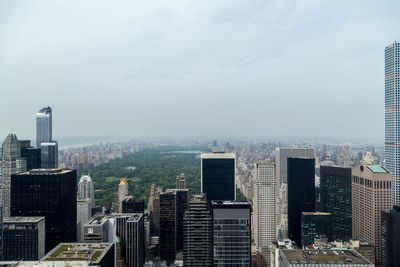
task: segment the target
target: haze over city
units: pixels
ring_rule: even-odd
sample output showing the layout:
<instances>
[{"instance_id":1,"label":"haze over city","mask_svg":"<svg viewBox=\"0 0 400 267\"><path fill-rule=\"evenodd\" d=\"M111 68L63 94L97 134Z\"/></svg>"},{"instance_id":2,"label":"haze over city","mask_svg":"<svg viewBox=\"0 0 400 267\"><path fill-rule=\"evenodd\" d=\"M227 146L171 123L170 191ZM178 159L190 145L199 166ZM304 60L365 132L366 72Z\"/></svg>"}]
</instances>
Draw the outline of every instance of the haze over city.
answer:
<instances>
[{"instance_id":1,"label":"haze over city","mask_svg":"<svg viewBox=\"0 0 400 267\"><path fill-rule=\"evenodd\" d=\"M0 14L0 136L2 140L10 132L16 132L19 138L33 139L35 134L35 113L44 106L52 106L54 116L54 136L61 138L83 136L110 136L124 138L163 136L185 137L189 136L280 137L375 138L383 141L384 129L384 47L398 38L399 1L230 1L57 1L0 1Z\"/></svg>"}]
</instances>

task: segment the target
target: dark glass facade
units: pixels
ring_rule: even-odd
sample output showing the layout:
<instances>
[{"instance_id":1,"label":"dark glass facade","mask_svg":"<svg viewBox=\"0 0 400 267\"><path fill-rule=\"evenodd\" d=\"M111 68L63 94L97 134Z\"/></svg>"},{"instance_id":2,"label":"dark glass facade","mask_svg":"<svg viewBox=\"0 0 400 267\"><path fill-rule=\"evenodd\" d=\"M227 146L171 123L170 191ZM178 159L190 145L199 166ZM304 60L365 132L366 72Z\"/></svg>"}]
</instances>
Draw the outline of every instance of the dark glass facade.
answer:
<instances>
[{"instance_id":1,"label":"dark glass facade","mask_svg":"<svg viewBox=\"0 0 400 267\"><path fill-rule=\"evenodd\" d=\"M122 201L122 213L143 213L144 215L144 200L139 198L140 199L133 198L129 198Z\"/></svg>"},{"instance_id":2,"label":"dark glass facade","mask_svg":"<svg viewBox=\"0 0 400 267\"><path fill-rule=\"evenodd\" d=\"M321 200L321 207L319 211L331 213L332 239L336 240L349 241L352 236L352 214L351 191L351 168L338 167L324 166L320 166L320 178Z\"/></svg>"},{"instance_id":3,"label":"dark glass facade","mask_svg":"<svg viewBox=\"0 0 400 267\"><path fill-rule=\"evenodd\" d=\"M305 158L289 158L287 159L288 199L288 237L294 241L299 245L301 244L301 212L311 212L315 211L315 159Z\"/></svg>"},{"instance_id":4,"label":"dark glass facade","mask_svg":"<svg viewBox=\"0 0 400 267\"><path fill-rule=\"evenodd\" d=\"M381 213L381 224L382 246L382 267L400 266L400 206L394 206L392 210L383 210Z\"/></svg>"},{"instance_id":5,"label":"dark glass facade","mask_svg":"<svg viewBox=\"0 0 400 267\"><path fill-rule=\"evenodd\" d=\"M331 213L307 212L303 212L301 215L301 246L303 249L306 245L314 244L314 238L318 236L320 238L327 238L328 242L332 241L331 232Z\"/></svg>"},{"instance_id":6,"label":"dark glass facade","mask_svg":"<svg viewBox=\"0 0 400 267\"><path fill-rule=\"evenodd\" d=\"M41 216L45 217L46 227L45 251L47 252L62 242L76 242L77 235L76 233L77 229L76 225L77 219L77 175L76 170L30 170L32 171L11 175L11 216Z\"/></svg>"},{"instance_id":7,"label":"dark glass facade","mask_svg":"<svg viewBox=\"0 0 400 267\"><path fill-rule=\"evenodd\" d=\"M202 180L201 178L202 186L202 193L206 193L208 202L209 203L213 200L235 200L235 158L215 158L202 158Z\"/></svg>"},{"instance_id":8,"label":"dark glass facade","mask_svg":"<svg viewBox=\"0 0 400 267\"><path fill-rule=\"evenodd\" d=\"M137 214L133 214L127 221L126 225L127 237L126 244L126 267L142 267L144 263L144 216L141 212Z\"/></svg>"},{"instance_id":9,"label":"dark glass facade","mask_svg":"<svg viewBox=\"0 0 400 267\"><path fill-rule=\"evenodd\" d=\"M3 221L3 246L4 244L3 257L3 261L17 261L21 260L28 261L33 261L40 260L44 256L45 234L45 218L43 217L38 218L34 217L22 217L12 218L12 217Z\"/></svg>"},{"instance_id":10,"label":"dark glass facade","mask_svg":"<svg viewBox=\"0 0 400 267\"><path fill-rule=\"evenodd\" d=\"M175 190L176 198L176 250L178 251L182 251L183 249L183 224L185 211L187 210L188 206L188 189L177 189Z\"/></svg>"},{"instance_id":11,"label":"dark glass facade","mask_svg":"<svg viewBox=\"0 0 400 267\"><path fill-rule=\"evenodd\" d=\"M213 227L213 265L216 267L246 267L250 266L251 262L251 206L249 202L233 201L212 201Z\"/></svg>"},{"instance_id":12,"label":"dark glass facade","mask_svg":"<svg viewBox=\"0 0 400 267\"><path fill-rule=\"evenodd\" d=\"M176 230L175 199L175 191L169 191L164 193L160 194L160 220L159 249L160 259L168 261L175 261L176 243Z\"/></svg>"},{"instance_id":13,"label":"dark glass facade","mask_svg":"<svg viewBox=\"0 0 400 267\"><path fill-rule=\"evenodd\" d=\"M21 157L22 157L26 158L27 162L27 170L37 169L41 168L41 152L40 148L35 148L31 147L25 148L27 147L21 147Z\"/></svg>"}]
</instances>

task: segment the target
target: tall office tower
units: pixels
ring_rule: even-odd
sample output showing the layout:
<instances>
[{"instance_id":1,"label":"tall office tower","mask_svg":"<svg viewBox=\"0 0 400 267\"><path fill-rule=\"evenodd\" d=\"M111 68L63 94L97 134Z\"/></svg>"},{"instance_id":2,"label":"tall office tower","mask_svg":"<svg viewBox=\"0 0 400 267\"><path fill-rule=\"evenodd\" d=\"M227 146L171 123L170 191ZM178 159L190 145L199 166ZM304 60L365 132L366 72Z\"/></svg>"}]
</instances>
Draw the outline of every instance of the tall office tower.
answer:
<instances>
[{"instance_id":1,"label":"tall office tower","mask_svg":"<svg viewBox=\"0 0 400 267\"><path fill-rule=\"evenodd\" d=\"M235 153L201 153L201 192L207 195L208 204L213 200L236 200L235 175Z\"/></svg>"},{"instance_id":2,"label":"tall office tower","mask_svg":"<svg viewBox=\"0 0 400 267\"><path fill-rule=\"evenodd\" d=\"M188 193L188 189L175 189L174 192L175 190L176 202L175 200L176 206L175 210L176 218L176 250L178 251L182 251L183 249L183 231L184 215L188 207L188 202L189 198Z\"/></svg>"},{"instance_id":3,"label":"tall office tower","mask_svg":"<svg viewBox=\"0 0 400 267\"><path fill-rule=\"evenodd\" d=\"M25 158L21 158L20 144L15 134L9 134L3 142L2 147L2 159L0 163L1 169L1 192L1 202L3 206L3 217L6 218L10 217L10 199L11 175L20 172L25 171L27 167L27 163Z\"/></svg>"},{"instance_id":4,"label":"tall office tower","mask_svg":"<svg viewBox=\"0 0 400 267\"><path fill-rule=\"evenodd\" d=\"M41 144L44 143L51 142L52 140L52 112L51 107L45 107L43 108L37 112L36 117L36 146L37 148L41 148Z\"/></svg>"},{"instance_id":5,"label":"tall office tower","mask_svg":"<svg viewBox=\"0 0 400 267\"><path fill-rule=\"evenodd\" d=\"M251 260L251 206L249 202L245 201L212 201L211 203L213 218L213 256L214 266L222 267L225 266L246 266L246 267L250 266Z\"/></svg>"},{"instance_id":6,"label":"tall office tower","mask_svg":"<svg viewBox=\"0 0 400 267\"><path fill-rule=\"evenodd\" d=\"M276 200L275 189L276 185L275 172L275 165L273 164L260 162L255 164L256 176L254 182L253 212L254 234L254 241L256 246L261 250L272 244L272 242L276 240ZM269 262L269 253L265 253L263 256L266 261Z\"/></svg>"},{"instance_id":7,"label":"tall office tower","mask_svg":"<svg viewBox=\"0 0 400 267\"><path fill-rule=\"evenodd\" d=\"M91 204L91 200L89 199L79 199L78 197L77 202L77 242L83 242L83 227L86 222L91 218L91 207L90 209Z\"/></svg>"},{"instance_id":8,"label":"tall office tower","mask_svg":"<svg viewBox=\"0 0 400 267\"><path fill-rule=\"evenodd\" d=\"M3 258L4 261L18 261L22 259L25 261L33 261L40 260L45 254L45 217L11 217L4 220L3 225L3 247L4 245Z\"/></svg>"},{"instance_id":9,"label":"tall office tower","mask_svg":"<svg viewBox=\"0 0 400 267\"><path fill-rule=\"evenodd\" d=\"M381 214L381 227L382 243L382 267L400 266L400 206L394 206L392 210L383 210Z\"/></svg>"},{"instance_id":10,"label":"tall office tower","mask_svg":"<svg viewBox=\"0 0 400 267\"><path fill-rule=\"evenodd\" d=\"M145 257L144 250L144 214L140 213L135 213L126 221L126 231L127 235L126 246L126 267L142 267L144 263L144 255Z\"/></svg>"},{"instance_id":11,"label":"tall office tower","mask_svg":"<svg viewBox=\"0 0 400 267\"><path fill-rule=\"evenodd\" d=\"M400 119L400 106L399 97L400 85L399 81L400 75L400 42L395 42L389 45L385 49L385 167L393 174L393 205L400 205L400 142L398 141L400 138L399 123Z\"/></svg>"},{"instance_id":12,"label":"tall office tower","mask_svg":"<svg viewBox=\"0 0 400 267\"><path fill-rule=\"evenodd\" d=\"M122 213L122 201L128 198L128 184L126 178L121 178L120 181L118 192L116 195L115 201L114 202L114 212ZM117 203L115 203L116 202L117 200Z\"/></svg>"},{"instance_id":13,"label":"tall office tower","mask_svg":"<svg viewBox=\"0 0 400 267\"><path fill-rule=\"evenodd\" d=\"M62 242L76 242L77 235L76 231L77 217L77 206L76 187L77 175L76 170L60 169L45 170L42 169L38 170L32 170L25 172L11 175L11 216L44 216L46 227L46 237L45 244L47 253L58 244Z\"/></svg>"},{"instance_id":14,"label":"tall office tower","mask_svg":"<svg viewBox=\"0 0 400 267\"><path fill-rule=\"evenodd\" d=\"M308 245L314 244L314 238L318 237L319 238L325 238L329 241L332 241L331 232L331 214L323 212L302 212L301 217L301 247L303 248Z\"/></svg>"},{"instance_id":15,"label":"tall office tower","mask_svg":"<svg viewBox=\"0 0 400 267\"><path fill-rule=\"evenodd\" d=\"M185 182L186 178L184 173L181 173L180 175L176 177L176 189L185 189L186 184Z\"/></svg>"},{"instance_id":16,"label":"tall office tower","mask_svg":"<svg viewBox=\"0 0 400 267\"><path fill-rule=\"evenodd\" d=\"M143 213L144 215L144 200L140 198L136 198L130 197L131 198L124 199L122 202L122 213Z\"/></svg>"},{"instance_id":17,"label":"tall office tower","mask_svg":"<svg viewBox=\"0 0 400 267\"><path fill-rule=\"evenodd\" d=\"M41 143L41 168L46 169L53 169L58 168L58 144L55 140L51 142Z\"/></svg>"},{"instance_id":18,"label":"tall office tower","mask_svg":"<svg viewBox=\"0 0 400 267\"><path fill-rule=\"evenodd\" d=\"M344 149L343 157L344 163L344 167L351 167L351 150L350 145L349 143L345 143L343 149L344 147L343 151Z\"/></svg>"},{"instance_id":19,"label":"tall office tower","mask_svg":"<svg viewBox=\"0 0 400 267\"><path fill-rule=\"evenodd\" d=\"M160 194L159 203L160 201L160 207L159 212L160 216L159 227L159 243L160 259L168 261L175 261L176 245L176 216L175 209L176 205L175 200L175 192L172 190L168 190L164 193Z\"/></svg>"},{"instance_id":20,"label":"tall office tower","mask_svg":"<svg viewBox=\"0 0 400 267\"><path fill-rule=\"evenodd\" d=\"M212 219L210 211L208 209L206 195L204 194L200 194L191 196L187 212L185 213L183 234L184 238L183 247L183 256L184 266L191 267L195 266L202 267L210 267L213 265L212 256Z\"/></svg>"},{"instance_id":21,"label":"tall office tower","mask_svg":"<svg viewBox=\"0 0 400 267\"><path fill-rule=\"evenodd\" d=\"M380 165L362 165L358 167L352 168L352 239L362 239L375 244L375 251L376 263L379 267L381 264L381 211L385 209L392 209L392 176L390 172Z\"/></svg>"},{"instance_id":22,"label":"tall office tower","mask_svg":"<svg viewBox=\"0 0 400 267\"><path fill-rule=\"evenodd\" d=\"M332 239L337 240L349 241L352 236L352 215L351 188L352 184L351 179L351 168L324 166L320 166L321 207L321 211L331 213Z\"/></svg>"},{"instance_id":23,"label":"tall office tower","mask_svg":"<svg viewBox=\"0 0 400 267\"><path fill-rule=\"evenodd\" d=\"M287 163L288 197L288 237L300 245L301 241L301 212L308 212L315 211L315 162L314 158L289 158Z\"/></svg>"},{"instance_id":24,"label":"tall office tower","mask_svg":"<svg viewBox=\"0 0 400 267\"><path fill-rule=\"evenodd\" d=\"M162 191L163 190L159 187L155 187L157 186L153 183L151 186L150 195L148 205L148 209L150 217L150 235L153 236L158 236L159 232L159 202L159 198Z\"/></svg>"},{"instance_id":25,"label":"tall office tower","mask_svg":"<svg viewBox=\"0 0 400 267\"><path fill-rule=\"evenodd\" d=\"M314 148L304 148L284 147L278 147L276 153L277 151L276 158L276 172L277 186L279 189L282 183L287 183L288 179L287 174L288 170L287 165L287 160L289 157L294 158L300 157L305 158L314 158L315 156Z\"/></svg>"},{"instance_id":26,"label":"tall office tower","mask_svg":"<svg viewBox=\"0 0 400 267\"><path fill-rule=\"evenodd\" d=\"M21 153L21 157L26 158L27 164L27 170L36 169L40 168L41 166L41 149L39 148L35 148L31 145L30 140L20 140L19 143L20 143Z\"/></svg>"},{"instance_id":27,"label":"tall office tower","mask_svg":"<svg viewBox=\"0 0 400 267\"><path fill-rule=\"evenodd\" d=\"M82 200L89 199L90 201L90 209L94 208L95 206L95 202L94 187L93 182L90 176L88 175L82 175L79 181L78 185L78 189L77 196L78 200Z\"/></svg>"},{"instance_id":28,"label":"tall office tower","mask_svg":"<svg viewBox=\"0 0 400 267\"><path fill-rule=\"evenodd\" d=\"M288 228L287 219L288 221L287 206L287 202L288 204L287 197L288 199L287 192L287 183L282 183L279 190L279 193L277 201L277 231L277 235L278 239L282 239L287 238Z\"/></svg>"}]
</instances>

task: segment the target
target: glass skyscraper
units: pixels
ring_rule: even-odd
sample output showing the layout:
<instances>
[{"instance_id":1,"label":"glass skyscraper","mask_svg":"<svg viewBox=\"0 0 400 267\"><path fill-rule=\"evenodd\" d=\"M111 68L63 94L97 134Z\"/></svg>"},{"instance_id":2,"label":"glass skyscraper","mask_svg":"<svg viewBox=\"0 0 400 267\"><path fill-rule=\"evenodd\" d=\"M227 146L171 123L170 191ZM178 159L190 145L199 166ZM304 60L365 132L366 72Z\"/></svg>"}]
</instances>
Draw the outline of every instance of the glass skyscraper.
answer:
<instances>
[{"instance_id":1,"label":"glass skyscraper","mask_svg":"<svg viewBox=\"0 0 400 267\"><path fill-rule=\"evenodd\" d=\"M52 111L51 107L45 107L43 108L37 112L36 117L36 145L39 149L41 147L41 143L46 143L52 141Z\"/></svg>"},{"instance_id":2,"label":"glass skyscraper","mask_svg":"<svg viewBox=\"0 0 400 267\"><path fill-rule=\"evenodd\" d=\"M385 167L393 174L393 205L400 205L400 43L395 42L385 48Z\"/></svg>"}]
</instances>

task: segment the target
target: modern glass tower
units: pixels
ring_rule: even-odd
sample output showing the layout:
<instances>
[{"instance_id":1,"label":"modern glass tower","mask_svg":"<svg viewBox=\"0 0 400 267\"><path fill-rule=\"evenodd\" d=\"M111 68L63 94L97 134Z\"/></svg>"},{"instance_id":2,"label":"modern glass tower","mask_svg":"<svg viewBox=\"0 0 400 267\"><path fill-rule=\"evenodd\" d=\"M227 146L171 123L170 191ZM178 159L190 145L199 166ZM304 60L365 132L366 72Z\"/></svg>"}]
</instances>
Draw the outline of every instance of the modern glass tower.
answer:
<instances>
[{"instance_id":1,"label":"modern glass tower","mask_svg":"<svg viewBox=\"0 0 400 267\"><path fill-rule=\"evenodd\" d=\"M36 117L36 142L37 148L41 148L41 143L46 143L52 141L52 111L51 107L45 107L43 108L37 112Z\"/></svg>"},{"instance_id":2,"label":"modern glass tower","mask_svg":"<svg viewBox=\"0 0 400 267\"><path fill-rule=\"evenodd\" d=\"M235 183L235 153L220 153L201 153L201 192L206 194L208 202L209 203L213 200L236 200Z\"/></svg>"},{"instance_id":3,"label":"modern glass tower","mask_svg":"<svg viewBox=\"0 0 400 267\"><path fill-rule=\"evenodd\" d=\"M392 196L394 205L400 205L400 43L396 42L385 47L385 167L393 174L393 192Z\"/></svg>"}]
</instances>

